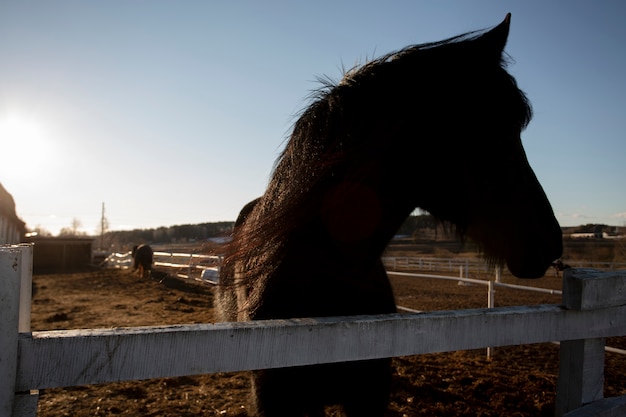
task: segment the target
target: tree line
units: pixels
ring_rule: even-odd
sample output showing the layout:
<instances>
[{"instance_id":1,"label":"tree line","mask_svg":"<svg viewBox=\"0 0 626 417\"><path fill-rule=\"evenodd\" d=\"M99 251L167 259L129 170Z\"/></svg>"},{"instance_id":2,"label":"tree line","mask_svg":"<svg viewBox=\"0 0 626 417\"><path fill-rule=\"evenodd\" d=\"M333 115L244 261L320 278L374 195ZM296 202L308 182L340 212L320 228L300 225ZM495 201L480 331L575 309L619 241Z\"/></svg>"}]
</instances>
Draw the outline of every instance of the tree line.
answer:
<instances>
[{"instance_id":1,"label":"tree line","mask_svg":"<svg viewBox=\"0 0 626 417\"><path fill-rule=\"evenodd\" d=\"M142 243L173 243L203 241L212 238L225 237L231 234L234 222L230 221L222 221L220 222L215 222L196 224L174 225L174 226L145 229L137 229L126 231L109 231L103 234L103 238L104 242L103 247L118 246L124 246Z\"/></svg>"},{"instance_id":2,"label":"tree line","mask_svg":"<svg viewBox=\"0 0 626 417\"><path fill-rule=\"evenodd\" d=\"M212 238L227 237L232 233L234 221L222 221L196 224L187 224L144 229L136 229L124 231L112 231L106 230L98 236L93 236L97 239L96 246L106 249L113 246L122 247L142 243L182 243L204 241ZM398 230L396 234L412 241L422 240L453 239L454 235L449 228L437 221L432 215L424 213L410 215ZM582 233L587 232L613 232L615 228L600 224L588 224L573 228L572 232ZM87 234L79 230L81 225L79 221L74 219L71 226L61 230L60 236L86 236Z\"/></svg>"},{"instance_id":3,"label":"tree line","mask_svg":"<svg viewBox=\"0 0 626 417\"><path fill-rule=\"evenodd\" d=\"M230 235L235 222L229 221L179 225L147 229L136 229L128 231L107 231L104 235L105 239L112 243L124 245L141 242L162 243L171 243L201 241L218 237L225 237ZM443 234L442 227L430 214L410 215L397 232L398 235L403 235L413 237L423 237Z\"/></svg>"}]
</instances>

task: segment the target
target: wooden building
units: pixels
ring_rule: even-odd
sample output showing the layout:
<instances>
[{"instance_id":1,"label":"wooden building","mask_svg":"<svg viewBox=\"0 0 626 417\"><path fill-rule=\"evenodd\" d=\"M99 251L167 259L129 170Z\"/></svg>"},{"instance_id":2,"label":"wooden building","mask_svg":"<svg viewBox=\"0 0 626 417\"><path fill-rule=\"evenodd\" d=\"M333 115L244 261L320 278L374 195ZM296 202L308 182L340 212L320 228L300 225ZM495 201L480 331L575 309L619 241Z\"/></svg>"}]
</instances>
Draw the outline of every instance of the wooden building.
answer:
<instances>
[{"instance_id":1,"label":"wooden building","mask_svg":"<svg viewBox=\"0 0 626 417\"><path fill-rule=\"evenodd\" d=\"M46 273L67 272L84 270L92 264L92 248L94 239L85 237L32 237L24 240L28 243L34 243L33 254L33 271L36 273Z\"/></svg>"},{"instance_id":2,"label":"wooden building","mask_svg":"<svg viewBox=\"0 0 626 417\"><path fill-rule=\"evenodd\" d=\"M15 203L13 198L4 187L0 183L0 244L14 244L19 243L23 240L26 230L25 223L17 215L15 207Z\"/></svg>"}]
</instances>

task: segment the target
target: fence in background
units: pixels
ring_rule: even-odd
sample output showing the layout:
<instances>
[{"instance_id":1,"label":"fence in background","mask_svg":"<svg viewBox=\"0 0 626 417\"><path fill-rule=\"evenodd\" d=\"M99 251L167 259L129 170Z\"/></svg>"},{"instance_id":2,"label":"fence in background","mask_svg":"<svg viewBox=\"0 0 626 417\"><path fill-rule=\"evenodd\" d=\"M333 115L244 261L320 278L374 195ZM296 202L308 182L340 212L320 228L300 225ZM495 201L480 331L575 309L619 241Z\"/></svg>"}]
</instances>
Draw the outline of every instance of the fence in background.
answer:
<instances>
[{"instance_id":1,"label":"fence in background","mask_svg":"<svg viewBox=\"0 0 626 417\"><path fill-rule=\"evenodd\" d=\"M434 272L454 272L458 271L462 268L464 276L466 279L471 275L483 274L489 272L488 266L483 262L478 259L464 258L411 257L390 257L386 256L381 258L386 268L394 270L416 270Z\"/></svg>"},{"instance_id":2,"label":"fence in background","mask_svg":"<svg viewBox=\"0 0 626 417\"><path fill-rule=\"evenodd\" d=\"M446 273L459 271L459 278L468 278L472 276L479 276L493 273L489 267L481 260L477 258L398 257L383 257L382 261L386 268L397 272L402 271L411 271L415 270ZM172 269L175 275L181 278L201 280L216 283L219 267L222 257L217 255L207 255L191 253L183 253L158 251L154 253L154 266ZM586 262L576 261L570 262L569 266L577 268L587 268L611 271L626 269L626 263L608 262ZM103 263L110 267L123 268L128 268L132 266L131 251L123 253L113 253L106 258ZM518 289L528 289L535 292L534 287L518 287ZM452 278L448 276L438 276L442 278ZM500 281L496 276L496 282Z\"/></svg>"},{"instance_id":3,"label":"fence in background","mask_svg":"<svg viewBox=\"0 0 626 417\"><path fill-rule=\"evenodd\" d=\"M386 267L395 270L412 270L417 269L425 271L450 272L457 271L462 267L465 273L466 278L474 274L485 274L490 272L488 267L484 262L477 258L461 258L413 257L382 257L383 262ZM626 269L626 263L612 262L567 261L569 266L575 268L587 268L610 271Z\"/></svg>"},{"instance_id":4,"label":"fence in background","mask_svg":"<svg viewBox=\"0 0 626 417\"><path fill-rule=\"evenodd\" d=\"M30 288L32 265L32 245L0 247L0 416L36 416L39 389L109 382L317 364L511 345L561 341L561 364L558 378L556 408L558 416L577 417L619 415L626 412L626 396L603 400L604 337L626 336L626 272L604 273L597 271L570 269L565 273L563 290L564 306L547 305L464 310L432 313L304 319L112 329L94 329L30 332Z\"/></svg>"},{"instance_id":5,"label":"fence in background","mask_svg":"<svg viewBox=\"0 0 626 417\"><path fill-rule=\"evenodd\" d=\"M156 251L154 254L154 266L171 269L177 277L187 279L192 279L213 284L217 283L219 272L219 267L222 257L215 255L210 255ZM108 267L121 268L128 268L132 267L132 261L131 251L124 253L114 253L108 256L101 264Z\"/></svg>"}]
</instances>

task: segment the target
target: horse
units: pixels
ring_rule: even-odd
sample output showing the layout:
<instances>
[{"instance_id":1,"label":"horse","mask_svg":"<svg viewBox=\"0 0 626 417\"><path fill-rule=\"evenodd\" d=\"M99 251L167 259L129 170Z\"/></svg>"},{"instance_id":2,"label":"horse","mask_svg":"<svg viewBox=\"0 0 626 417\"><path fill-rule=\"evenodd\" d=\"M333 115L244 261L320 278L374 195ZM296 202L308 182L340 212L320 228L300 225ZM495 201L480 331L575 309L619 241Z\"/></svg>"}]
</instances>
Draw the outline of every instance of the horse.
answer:
<instances>
[{"instance_id":1,"label":"horse","mask_svg":"<svg viewBox=\"0 0 626 417\"><path fill-rule=\"evenodd\" d=\"M322 79L322 85L296 120L288 140L276 162L266 190L234 230L221 270L217 301L222 318L232 321L381 314L397 312L393 292L380 257L398 228L417 207L428 212L463 238L476 242L489 265L505 265L519 278L539 278L562 253L562 233L547 197L528 162L521 141L521 133L532 117L531 104L506 69L508 56L504 51L510 28L510 13L501 23L490 29L463 34L441 41L409 46L346 71L338 83ZM322 417L327 406L340 406L347 417L383 417L388 404L391 387L391 359L372 360L252 371L251 415L262 417Z\"/></svg>"},{"instance_id":2,"label":"horse","mask_svg":"<svg viewBox=\"0 0 626 417\"><path fill-rule=\"evenodd\" d=\"M137 272L138 275L143 278L150 278L153 260L153 250L148 244L142 244L133 246L132 250L133 266L133 271Z\"/></svg>"}]
</instances>

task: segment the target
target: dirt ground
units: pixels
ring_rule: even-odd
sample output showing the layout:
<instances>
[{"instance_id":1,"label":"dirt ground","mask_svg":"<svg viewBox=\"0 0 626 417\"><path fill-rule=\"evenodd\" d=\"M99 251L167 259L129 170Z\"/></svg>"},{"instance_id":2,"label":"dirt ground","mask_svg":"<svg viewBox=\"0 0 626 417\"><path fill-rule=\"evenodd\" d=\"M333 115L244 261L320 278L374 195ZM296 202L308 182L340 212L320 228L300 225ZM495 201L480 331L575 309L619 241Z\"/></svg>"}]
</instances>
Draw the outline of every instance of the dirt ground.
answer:
<instances>
[{"instance_id":1,"label":"dirt ground","mask_svg":"<svg viewBox=\"0 0 626 417\"><path fill-rule=\"evenodd\" d=\"M554 411L555 389L558 371L558 345L540 344L508 347L494 349L492 358L488 361L485 349L397 358L393 360L394 373L392 398L386 417L440 416L552 416ZM42 330L138 326L214 322L213 288L169 277L162 271L156 271L152 279L141 279L125 271L113 269L61 275L34 275L36 290L33 300L32 327L34 331ZM38 417L124 416L248 416L246 409L248 382L247 373L221 374L117 383L43 390L39 399ZM485 286L460 286L454 281L392 277L398 305L426 311L486 307L487 298ZM607 352L605 391L606 397L626 394L626 356ZM560 296L504 289L497 291L496 306L560 303ZM539 281L514 281L519 284L529 284L558 289L561 281L551 273ZM626 337L607 340L609 345L626 350ZM328 415L339 416L337 410L330 410Z\"/></svg>"}]
</instances>

